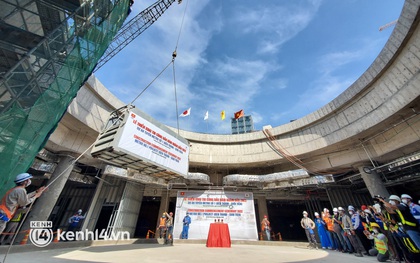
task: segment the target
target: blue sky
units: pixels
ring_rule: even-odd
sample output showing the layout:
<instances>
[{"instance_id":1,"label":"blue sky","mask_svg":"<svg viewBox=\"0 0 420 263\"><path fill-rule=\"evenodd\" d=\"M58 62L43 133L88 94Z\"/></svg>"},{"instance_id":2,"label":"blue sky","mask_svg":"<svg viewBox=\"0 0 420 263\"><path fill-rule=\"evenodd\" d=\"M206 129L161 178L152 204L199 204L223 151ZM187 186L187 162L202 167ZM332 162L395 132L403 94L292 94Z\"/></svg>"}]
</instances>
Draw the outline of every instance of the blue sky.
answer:
<instances>
[{"instance_id":1,"label":"blue sky","mask_svg":"<svg viewBox=\"0 0 420 263\"><path fill-rule=\"evenodd\" d=\"M123 102L130 103L159 73L172 59L186 6L185 20L180 35L175 63L175 74L178 103L178 115L191 106L191 116L179 118L179 129L205 133L230 134L230 119L236 111L243 109L246 115L252 115L255 129L261 130L264 125L278 126L302 117L318 109L336 97L352 84L371 64L385 45L395 26L379 31L379 27L395 20L399 17L404 1L400 0L240 0L183 0L181 5L174 3L157 21L121 52L95 73L99 80ZM133 104L167 126L177 127L177 119L174 86L174 75L172 65ZM150 0L137 0L129 19L156 1ZM226 119L222 122L220 115L221 110L226 110ZM209 111L209 120L203 120L206 111Z\"/></svg>"}]
</instances>

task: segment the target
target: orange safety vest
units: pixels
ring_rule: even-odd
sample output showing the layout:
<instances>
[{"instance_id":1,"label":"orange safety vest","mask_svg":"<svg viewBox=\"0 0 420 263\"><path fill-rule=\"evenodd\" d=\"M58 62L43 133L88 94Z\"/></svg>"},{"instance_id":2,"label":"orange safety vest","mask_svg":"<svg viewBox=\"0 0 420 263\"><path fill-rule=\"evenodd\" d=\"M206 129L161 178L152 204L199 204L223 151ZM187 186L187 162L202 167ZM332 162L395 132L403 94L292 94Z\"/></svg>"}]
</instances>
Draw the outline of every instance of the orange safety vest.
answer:
<instances>
[{"instance_id":1,"label":"orange safety vest","mask_svg":"<svg viewBox=\"0 0 420 263\"><path fill-rule=\"evenodd\" d=\"M165 227L166 223L166 218L162 218L161 216L160 220L159 227Z\"/></svg>"},{"instance_id":2,"label":"orange safety vest","mask_svg":"<svg viewBox=\"0 0 420 263\"><path fill-rule=\"evenodd\" d=\"M375 241L375 246L378 251L378 253L382 254L383 255L387 252L388 248L387 245L387 241L386 237L385 240L381 240L376 238L374 239Z\"/></svg>"},{"instance_id":3,"label":"orange safety vest","mask_svg":"<svg viewBox=\"0 0 420 263\"><path fill-rule=\"evenodd\" d=\"M261 223L261 228L262 230L266 230L266 229L270 230L270 222L267 220L263 220Z\"/></svg>"},{"instance_id":4,"label":"orange safety vest","mask_svg":"<svg viewBox=\"0 0 420 263\"><path fill-rule=\"evenodd\" d=\"M0 204L0 210L1 210L5 213L9 220L13 217L13 213L16 211L11 211L7 208L6 204L6 200L9 194L15 189L19 187L24 188L23 186L18 186L9 190L3 197Z\"/></svg>"},{"instance_id":5,"label":"orange safety vest","mask_svg":"<svg viewBox=\"0 0 420 263\"><path fill-rule=\"evenodd\" d=\"M333 227L333 221L330 217L326 216L324 216L323 219L326 223L327 227L327 228L329 231L333 231L334 230Z\"/></svg>"}]
</instances>

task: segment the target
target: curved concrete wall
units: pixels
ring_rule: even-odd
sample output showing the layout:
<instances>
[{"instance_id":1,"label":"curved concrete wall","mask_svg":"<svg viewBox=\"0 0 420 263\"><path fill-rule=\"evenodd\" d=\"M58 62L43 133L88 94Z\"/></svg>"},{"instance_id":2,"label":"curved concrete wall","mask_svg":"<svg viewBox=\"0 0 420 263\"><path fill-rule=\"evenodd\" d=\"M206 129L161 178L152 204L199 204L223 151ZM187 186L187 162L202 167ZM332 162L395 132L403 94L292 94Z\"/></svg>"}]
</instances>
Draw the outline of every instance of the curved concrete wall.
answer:
<instances>
[{"instance_id":1,"label":"curved concrete wall","mask_svg":"<svg viewBox=\"0 0 420 263\"><path fill-rule=\"evenodd\" d=\"M368 161L370 157L380 158L405 147L399 154L409 151L420 150L420 117L413 112L419 110L420 80L419 72L420 62L419 2L414 0L406 0L400 18L390 38L382 51L366 72L352 85L338 97L320 109L296 121L270 129L278 144L289 153L302 159L311 169L320 170L341 167L352 167L354 163ZM204 134L185 131L180 131L181 135L191 142L190 167L236 167L234 168L272 166L272 172L290 168L289 162L273 151L262 131L238 135L224 135ZM101 129L110 111L124 105L105 89L93 76L68 109L68 113L79 121L78 125L85 125L92 140ZM80 152L88 147L87 144L74 150ZM51 142L58 144L53 139L58 136L52 135ZM392 125L395 129L387 129ZM410 106L414 111L407 110ZM67 127L72 125L69 120ZM407 122L400 122L405 118Z\"/></svg>"}]
</instances>

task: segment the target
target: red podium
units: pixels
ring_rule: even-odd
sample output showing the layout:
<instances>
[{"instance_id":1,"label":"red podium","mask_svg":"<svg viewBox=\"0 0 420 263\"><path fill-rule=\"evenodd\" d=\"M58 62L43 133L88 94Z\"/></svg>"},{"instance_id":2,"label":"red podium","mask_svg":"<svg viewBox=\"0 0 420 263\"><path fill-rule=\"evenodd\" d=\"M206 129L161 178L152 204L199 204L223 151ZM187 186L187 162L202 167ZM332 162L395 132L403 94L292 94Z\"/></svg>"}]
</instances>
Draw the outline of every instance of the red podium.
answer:
<instances>
[{"instance_id":1,"label":"red podium","mask_svg":"<svg viewBox=\"0 0 420 263\"><path fill-rule=\"evenodd\" d=\"M211 223L210 225L206 246L209 247L231 247L231 242L229 229L228 224L222 223Z\"/></svg>"}]
</instances>

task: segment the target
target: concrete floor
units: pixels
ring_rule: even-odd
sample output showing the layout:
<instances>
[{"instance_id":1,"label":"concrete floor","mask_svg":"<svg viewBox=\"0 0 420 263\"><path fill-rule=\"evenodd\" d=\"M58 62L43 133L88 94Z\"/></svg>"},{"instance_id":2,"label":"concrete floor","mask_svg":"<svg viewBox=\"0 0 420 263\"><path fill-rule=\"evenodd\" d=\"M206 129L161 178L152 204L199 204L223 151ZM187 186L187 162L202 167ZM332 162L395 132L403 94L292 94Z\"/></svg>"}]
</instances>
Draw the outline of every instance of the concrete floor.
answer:
<instances>
[{"instance_id":1,"label":"concrete floor","mask_svg":"<svg viewBox=\"0 0 420 263\"><path fill-rule=\"evenodd\" d=\"M28 244L26 248L13 249L7 256L6 261L3 262L5 251L4 245L0 252L0 262L7 263L27 263L40 262L47 263L98 262L104 263L113 262L119 263L124 262L128 263L132 262L153 263L158 262L171 263L188 262L211 263L256 263L265 262L270 263L279 262L329 262L333 263L368 262L378 262L375 257L370 257L366 256L362 258L355 257L354 255L341 253L336 251L312 250L307 249L305 243L284 242L266 242L234 243L231 248L207 248L204 242L181 242L177 241L173 246L161 245L157 243L124 244L116 245L110 245L105 243L99 244L93 244L89 246L79 247L73 242L65 244L57 243L57 245L47 249L41 249ZM268 246L263 243L270 243Z\"/></svg>"}]
</instances>

